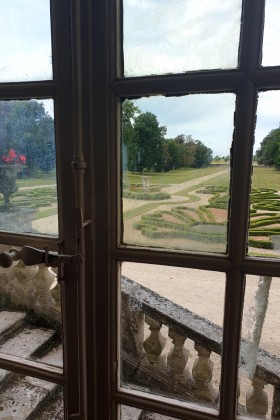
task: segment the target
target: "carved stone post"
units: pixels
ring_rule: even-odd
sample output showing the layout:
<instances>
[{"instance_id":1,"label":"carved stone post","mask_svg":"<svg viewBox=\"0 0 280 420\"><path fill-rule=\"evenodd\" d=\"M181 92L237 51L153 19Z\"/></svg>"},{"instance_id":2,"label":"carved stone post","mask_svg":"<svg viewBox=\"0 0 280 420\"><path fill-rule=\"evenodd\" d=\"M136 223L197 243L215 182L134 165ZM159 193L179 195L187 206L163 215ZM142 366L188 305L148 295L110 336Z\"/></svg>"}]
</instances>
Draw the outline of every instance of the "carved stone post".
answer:
<instances>
[{"instance_id":1,"label":"carved stone post","mask_svg":"<svg viewBox=\"0 0 280 420\"><path fill-rule=\"evenodd\" d=\"M161 367L165 365L165 361L161 354L166 342L166 338L162 336L160 330L162 326L162 323L146 315L145 320L148 325L151 332L149 336L144 342L144 348L146 352L148 360L152 365L156 365Z\"/></svg>"},{"instance_id":2,"label":"carved stone post","mask_svg":"<svg viewBox=\"0 0 280 420\"><path fill-rule=\"evenodd\" d=\"M23 262L20 259L17 264L12 267L14 277L11 283L13 286L11 297L13 303L18 304L22 304L22 298L23 298L32 304L33 298L33 291L34 289L32 283L32 279L38 271L38 266L31 266L29 267L25 266Z\"/></svg>"},{"instance_id":3,"label":"carved stone post","mask_svg":"<svg viewBox=\"0 0 280 420\"><path fill-rule=\"evenodd\" d=\"M184 344L187 337L187 335L179 332L173 328L169 328L168 334L172 341L174 346L169 352L167 359L167 363L170 368L170 371L175 377L179 382L185 385L187 378L187 374L185 370L189 355L189 351L184 348Z\"/></svg>"},{"instance_id":4,"label":"carved stone post","mask_svg":"<svg viewBox=\"0 0 280 420\"><path fill-rule=\"evenodd\" d=\"M274 387L273 400L272 411L271 415L272 419L280 419L280 389L276 387Z\"/></svg>"},{"instance_id":5,"label":"carved stone post","mask_svg":"<svg viewBox=\"0 0 280 420\"><path fill-rule=\"evenodd\" d=\"M194 363L192 371L193 379L193 383L192 387L196 394L204 398L209 401L215 402L218 397L218 390L214 388L212 381L213 371L213 367L214 365L210 358L211 351L204 347L196 343L195 342L194 348L198 352L198 356Z\"/></svg>"},{"instance_id":6,"label":"carved stone post","mask_svg":"<svg viewBox=\"0 0 280 420\"><path fill-rule=\"evenodd\" d=\"M38 273L34 276L33 281L33 285L35 289L35 294L36 304L39 306L55 306L55 301L51 294L50 288L55 280L55 274L49 271L48 267L44 265L40 265L39 268Z\"/></svg>"},{"instance_id":7,"label":"carved stone post","mask_svg":"<svg viewBox=\"0 0 280 420\"><path fill-rule=\"evenodd\" d=\"M264 386L266 383L264 380L254 375L252 382L253 390L246 394L246 412L249 414L257 415L258 417L265 418L268 411L268 399L267 394L264 390Z\"/></svg>"},{"instance_id":8,"label":"carved stone post","mask_svg":"<svg viewBox=\"0 0 280 420\"><path fill-rule=\"evenodd\" d=\"M50 290L51 294L55 301L56 309L59 311L61 311L61 294L60 285L57 281L56 279L57 277L57 267L51 269L51 272L53 272L55 277L54 280L55 283L52 284Z\"/></svg>"},{"instance_id":9,"label":"carved stone post","mask_svg":"<svg viewBox=\"0 0 280 420\"><path fill-rule=\"evenodd\" d=\"M144 315L142 306L137 299L126 294L122 292L121 322L122 334L122 348L130 354L139 357L143 352L144 328Z\"/></svg>"}]
</instances>

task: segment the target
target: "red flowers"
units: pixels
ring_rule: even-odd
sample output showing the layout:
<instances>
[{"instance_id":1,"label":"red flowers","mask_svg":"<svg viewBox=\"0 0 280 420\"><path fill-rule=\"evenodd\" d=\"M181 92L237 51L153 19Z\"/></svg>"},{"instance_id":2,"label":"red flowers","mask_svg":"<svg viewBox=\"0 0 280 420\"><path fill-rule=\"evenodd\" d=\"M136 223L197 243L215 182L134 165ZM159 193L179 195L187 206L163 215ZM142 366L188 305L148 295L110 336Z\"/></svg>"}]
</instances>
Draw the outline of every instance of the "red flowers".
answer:
<instances>
[{"instance_id":1,"label":"red flowers","mask_svg":"<svg viewBox=\"0 0 280 420\"><path fill-rule=\"evenodd\" d=\"M5 157L4 154L1 158L1 162L7 164L26 164L26 157L23 155L17 155L15 151L16 150L11 149Z\"/></svg>"}]
</instances>

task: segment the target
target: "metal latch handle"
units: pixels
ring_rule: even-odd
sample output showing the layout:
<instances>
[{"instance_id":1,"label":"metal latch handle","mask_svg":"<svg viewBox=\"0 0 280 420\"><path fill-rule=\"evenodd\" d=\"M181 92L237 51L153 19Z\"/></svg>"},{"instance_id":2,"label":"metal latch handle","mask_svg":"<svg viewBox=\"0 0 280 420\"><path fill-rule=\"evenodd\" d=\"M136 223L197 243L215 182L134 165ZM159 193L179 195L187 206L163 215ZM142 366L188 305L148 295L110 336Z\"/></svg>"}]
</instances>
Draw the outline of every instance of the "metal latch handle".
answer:
<instances>
[{"instance_id":1,"label":"metal latch handle","mask_svg":"<svg viewBox=\"0 0 280 420\"><path fill-rule=\"evenodd\" d=\"M0 266L4 268L10 268L14 261L22 260L26 266L30 266L44 263L47 267L57 267L61 264L71 264L78 265L82 264L84 259L82 255L78 254L73 255L59 254L55 252L49 251L47 247L43 250L42 250L28 246L24 246L21 250L12 249L8 252L0 252Z\"/></svg>"}]
</instances>

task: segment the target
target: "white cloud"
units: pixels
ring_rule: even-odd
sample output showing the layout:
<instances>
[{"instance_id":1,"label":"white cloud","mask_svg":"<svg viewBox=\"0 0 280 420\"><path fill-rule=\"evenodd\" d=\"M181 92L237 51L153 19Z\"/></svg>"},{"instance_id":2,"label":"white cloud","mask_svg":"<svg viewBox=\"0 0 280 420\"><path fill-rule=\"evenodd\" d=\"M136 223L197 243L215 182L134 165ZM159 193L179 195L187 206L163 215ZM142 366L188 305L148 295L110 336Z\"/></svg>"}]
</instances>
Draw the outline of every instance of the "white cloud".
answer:
<instances>
[{"instance_id":1,"label":"white cloud","mask_svg":"<svg viewBox=\"0 0 280 420\"><path fill-rule=\"evenodd\" d=\"M133 76L151 74L177 73L192 70L218 68L233 68L237 66L241 13L241 0L211 0L188 0L163 0L159 3L153 0L142 0L136 1L129 0L124 2L124 50L125 76Z\"/></svg>"},{"instance_id":2,"label":"white cloud","mask_svg":"<svg viewBox=\"0 0 280 420\"><path fill-rule=\"evenodd\" d=\"M49 0L0 0L0 6L1 10L0 19L0 54L1 58L0 71L0 82L17 81L43 80L52 78L50 19L50 7Z\"/></svg>"}]
</instances>

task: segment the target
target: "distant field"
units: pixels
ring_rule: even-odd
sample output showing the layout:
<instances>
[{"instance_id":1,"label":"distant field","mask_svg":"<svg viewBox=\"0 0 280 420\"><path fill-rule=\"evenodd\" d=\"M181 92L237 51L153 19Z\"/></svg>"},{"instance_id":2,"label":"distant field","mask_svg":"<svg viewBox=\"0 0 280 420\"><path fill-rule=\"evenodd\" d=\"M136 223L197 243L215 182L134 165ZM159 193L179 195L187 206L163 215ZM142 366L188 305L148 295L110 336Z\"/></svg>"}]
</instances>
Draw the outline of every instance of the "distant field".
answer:
<instances>
[{"instance_id":1,"label":"distant field","mask_svg":"<svg viewBox=\"0 0 280 420\"><path fill-rule=\"evenodd\" d=\"M253 168L253 172L252 187L255 188L273 188L279 190L280 190L280 171L273 168L261 167L254 166Z\"/></svg>"},{"instance_id":2,"label":"distant field","mask_svg":"<svg viewBox=\"0 0 280 420\"><path fill-rule=\"evenodd\" d=\"M219 167L211 167L196 169L187 168L189 169L178 169L171 172L164 172L160 173L156 172L138 173L125 172L123 176L124 182L128 182L132 184L142 183L142 176L149 176L151 184L160 184L164 185L173 184L177 184L201 177L221 171L225 169L225 166Z\"/></svg>"},{"instance_id":3,"label":"distant field","mask_svg":"<svg viewBox=\"0 0 280 420\"><path fill-rule=\"evenodd\" d=\"M17 183L18 187L30 187L46 185L52 185L56 184L56 176L53 174L47 174L39 178L31 178L21 179L17 179Z\"/></svg>"}]
</instances>

